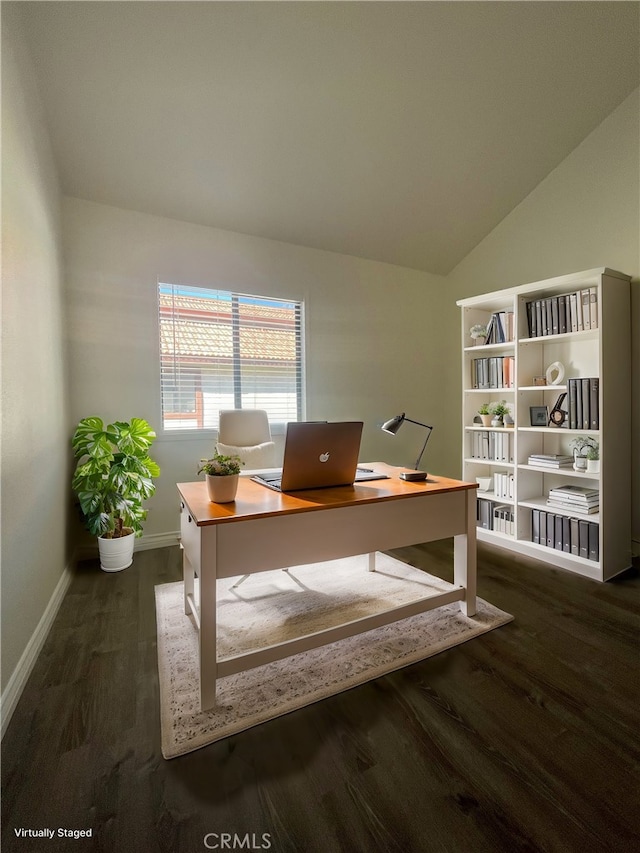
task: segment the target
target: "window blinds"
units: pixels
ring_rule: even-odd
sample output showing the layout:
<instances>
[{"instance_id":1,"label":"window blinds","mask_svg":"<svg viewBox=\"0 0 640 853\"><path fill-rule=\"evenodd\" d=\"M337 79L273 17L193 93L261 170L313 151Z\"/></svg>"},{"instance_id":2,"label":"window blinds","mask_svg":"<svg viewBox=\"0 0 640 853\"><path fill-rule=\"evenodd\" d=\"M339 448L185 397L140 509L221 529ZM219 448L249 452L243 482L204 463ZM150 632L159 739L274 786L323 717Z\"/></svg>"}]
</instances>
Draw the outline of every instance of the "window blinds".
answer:
<instances>
[{"instance_id":1,"label":"window blinds","mask_svg":"<svg viewBox=\"0 0 640 853\"><path fill-rule=\"evenodd\" d=\"M218 428L219 409L258 408L267 410L271 424L300 420L302 416L302 386L303 364L302 339L302 303L217 290L162 283L158 286L160 341L162 414L164 430Z\"/></svg>"}]
</instances>

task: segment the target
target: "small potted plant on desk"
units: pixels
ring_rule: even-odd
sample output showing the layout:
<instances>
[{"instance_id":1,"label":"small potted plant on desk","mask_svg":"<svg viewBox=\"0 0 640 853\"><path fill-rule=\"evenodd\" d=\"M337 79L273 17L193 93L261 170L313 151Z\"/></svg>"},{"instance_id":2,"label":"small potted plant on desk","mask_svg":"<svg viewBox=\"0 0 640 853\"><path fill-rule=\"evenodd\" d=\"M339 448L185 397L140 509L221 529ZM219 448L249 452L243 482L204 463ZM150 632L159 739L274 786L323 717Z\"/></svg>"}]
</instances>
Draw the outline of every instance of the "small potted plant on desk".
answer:
<instances>
[{"instance_id":1,"label":"small potted plant on desk","mask_svg":"<svg viewBox=\"0 0 640 853\"><path fill-rule=\"evenodd\" d=\"M229 456L221 455L217 451L211 459L201 459L201 464L198 473L205 473L208 492L210 501L217 503L226 503L234 501L236 496L240 471L243 464L239 456Z\"/></svg>"},{"instance_id":2,"label":"small potted plant on desk","mask_svg":"<svg viewBox=\"0 0 640 853\"><path fill-rule=\"evenodd\" d=\"M97 537L102 570L109 572L121 571L131 565L133 558L134 538L142 535L142 523L148 514L142 503L154 494L155 486L152 480L160 474L160 467L147 453L157 434L144 419L134 418L129 422L116 422L105 427L100 417L89 417L80 421L72 439L74 454L78 461L71 485L77 496L86 528Z\"/></svg>"}]
</instances>

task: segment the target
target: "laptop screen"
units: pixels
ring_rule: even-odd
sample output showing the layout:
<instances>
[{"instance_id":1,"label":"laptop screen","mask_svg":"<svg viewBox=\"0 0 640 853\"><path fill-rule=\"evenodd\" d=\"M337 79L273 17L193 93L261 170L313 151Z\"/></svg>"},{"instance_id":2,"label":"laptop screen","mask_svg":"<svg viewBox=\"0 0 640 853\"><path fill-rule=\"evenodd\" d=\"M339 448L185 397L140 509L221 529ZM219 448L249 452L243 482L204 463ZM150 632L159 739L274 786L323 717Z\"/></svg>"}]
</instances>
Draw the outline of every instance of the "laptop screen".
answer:
<instances>
[{"instance_id":1,"label":"laptop screen","mask_svg":"<svg viewBox=\"0 0 640 853\"><path fill-rule=\"evenodd\" d=\"M292 422L287 425L281 485L283 491L332 486L346 485L354 483L363 427L363 422Z\"/></svg>"}]
</instances>

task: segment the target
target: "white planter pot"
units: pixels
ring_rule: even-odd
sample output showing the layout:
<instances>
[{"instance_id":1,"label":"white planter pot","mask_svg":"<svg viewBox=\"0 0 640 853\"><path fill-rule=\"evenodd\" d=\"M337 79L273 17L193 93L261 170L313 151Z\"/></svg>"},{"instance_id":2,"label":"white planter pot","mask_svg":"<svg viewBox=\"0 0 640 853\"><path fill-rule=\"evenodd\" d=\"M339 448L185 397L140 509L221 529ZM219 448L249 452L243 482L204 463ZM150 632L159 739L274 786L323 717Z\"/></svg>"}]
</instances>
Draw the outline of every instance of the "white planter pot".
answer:
<instances>
[{"instance_id":1,"label":"white planter pot","mask_svg":"<svg viewBox=\"0 0 640 853\"><path fill-rule=\"evenodd\" d=\"M206 474L207 487L210 501L217 503L226 503L234 501L236 496L238 486L239 474L220 476Z\"/></svg>"},{"instance_id":2,"label":"white planter pot","mask_svg":"<svg viewBox=\"0 0 640 853\"><path fill-rule=\"evenodd\" d=\"M488 427L492 424L491 423L493 416L490 414L480 414L479 417L481 418L483 426Z\"/></svg>"},{"instance_id":3,"label":"white planter pot","mask_svg":"<svg viewBox=\"0 0 640 853\"><path fill-rule=\"evenodd\" d=\"M133 560L133 556L135 533L131 532L129 534L119 538L110 539L98 537L98 544L100 556L101 569L106 572L115 572L123 570L132 564Z\"/></svg>"},{"instance_id":4,"label":"white planter pot","mask_svg":"<svg viewBox=\"0 0 640 853\"><path fill-rule=\"evenodd\" d=\"M587 459L587 473L600 473L600 460L595 460Z\"/></svg>"},{"instance_id":5,"label":"white planter pot","mask_svg":"<svg viewBox=\"0 0 640 853\"><path fill-rule=\"evenodd\" d=\"M574 460L573 467L575 471L583 472L587 472L587 464L589 460L587 460L586 456L581 456L574 454Z\"/></svg>"}]
</instances>

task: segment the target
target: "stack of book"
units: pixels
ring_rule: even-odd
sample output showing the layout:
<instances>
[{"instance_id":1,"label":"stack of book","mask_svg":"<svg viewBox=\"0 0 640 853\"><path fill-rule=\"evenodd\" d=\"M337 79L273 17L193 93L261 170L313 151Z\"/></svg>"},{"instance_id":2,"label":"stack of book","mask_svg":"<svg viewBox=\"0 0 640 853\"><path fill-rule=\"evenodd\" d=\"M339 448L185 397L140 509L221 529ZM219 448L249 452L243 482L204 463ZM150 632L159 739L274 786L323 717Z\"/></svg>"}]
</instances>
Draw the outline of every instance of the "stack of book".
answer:
<instances>
[{"instance_id":1,"label":"stack of book","mask_svg":"<svg viewBox=\"0 0 640 853\"><path fill-rule=\"evenodd\" d=\"M590 514L598 511L599 507L599 490L586 487L571 485L566 485L556 488L550 489L547 501L548 506L579 514Z\"/></svg>"},{"instance_id":2,"label":"stack of book","mask_svg":"<svg viewBox=\"0 0 640 853\"><path fill-rule=\"evenodd\" d=\"M568 467L571 467L573 463L573 457L571 456L559 454L531 454L528 458L528 465L547 468L556 469Z\"/></svg>"}]
</instances>

